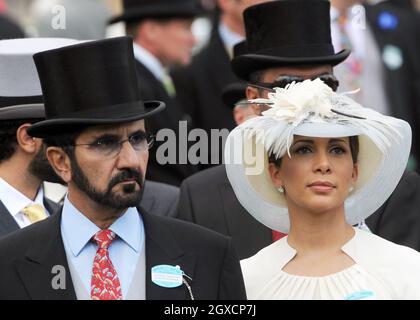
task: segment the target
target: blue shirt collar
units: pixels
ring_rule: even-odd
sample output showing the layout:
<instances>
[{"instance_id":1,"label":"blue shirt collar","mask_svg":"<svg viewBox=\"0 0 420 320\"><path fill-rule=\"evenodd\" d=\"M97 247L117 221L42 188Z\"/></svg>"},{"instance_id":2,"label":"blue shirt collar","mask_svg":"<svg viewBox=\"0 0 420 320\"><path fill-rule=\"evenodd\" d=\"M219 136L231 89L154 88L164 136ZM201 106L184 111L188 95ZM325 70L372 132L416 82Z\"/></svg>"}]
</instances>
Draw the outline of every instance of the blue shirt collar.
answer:
<instances>
[{"instance_id":1,"label":"blue shirt collar","mask_svg":"<svg viewBox=\"0 0 420 320\"><path fill-rule=\"evenodd\" d=\"M100 229L77 209L69 200L66 195L63 207L61 226L63 236L65 236L67 241L74 256L78 256L85 246ZM128 208L126 212L111 225L109 229L116 233L120 238L134 250L137 252L142 248L144 240L144 231L142 219L136 208Z\"/></svg>"}]
</instances>

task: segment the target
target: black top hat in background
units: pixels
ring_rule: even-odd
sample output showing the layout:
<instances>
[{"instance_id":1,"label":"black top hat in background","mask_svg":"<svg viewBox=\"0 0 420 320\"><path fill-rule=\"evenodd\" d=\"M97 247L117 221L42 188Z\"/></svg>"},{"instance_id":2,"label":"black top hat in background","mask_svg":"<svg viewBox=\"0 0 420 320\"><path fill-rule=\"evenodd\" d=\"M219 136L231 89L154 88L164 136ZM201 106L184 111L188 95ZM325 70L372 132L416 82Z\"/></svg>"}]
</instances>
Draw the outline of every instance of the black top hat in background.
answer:
<instances>
[{"instance_id":1,"label":"black top hat in background","mask_svg":"<svg viewBox=\"0 0 420 320\"><path fill-rule=\"evenodd\" d=\"M222 99L225 105L228 107L233 109L239 101L246 99L246 92L247 84L244 82L236 82L232 83L228 84L230 85L225 86L222 92Z\"/></svg>"},{"instance_id":2,"label":"black top hat in background","mask_svg":"<svg viewBox=\"0 0 420 320\"><path fill-rule=\"evenodd\" d=\"M330 4L328 0L280 0L264 3L249 7L244 12L244 19L246 32L247 54L241 55L232 60L232 67L235 74L248 82L250 73L273 67L289 65L307 65L326 64L335 65L346 59L350 53L350 50L345 49L335 54L331 39L330 20Z\"/></svg>"},{"instance_id":3,"label":"black top hat in background","mask_svg":"<svg viewBox=\"0 0 420 320\"><path fill-rule=\"evenodd\" d=\"M177 17L184 18L193 17L204 13L204 10L199 0L123 0L123 14L113 18L109 22L110 24L122 21L129 23L139 21L146 18L173 18Z\"/></svg>"},{"instance_id":4,"label":"black top hat in background","mask_svg":"<svg viewBox=\"0 0 420 320\"><path fill-rule=\"evenodd\" d=\"M141 99L136 71L131 37L117 37L103 40L83 42L79 44L46 51L35 54L34 58L41 84L45 104L46 120L36 123L28 129L28 133L33 136L43 138L71 129L75 126L84 126L120 123L142 119L161 111L165 106L164 102L156 101L143 102Z\"/></svg>"},{"instance_id":5,"label":"black top hat in background","mask_svg":"<svg viewBox=\"0 0 420 320\"><path fill-rule=\"evenodd\" d=\"M242 101L240 100L246 99L246 94L247 82L238 81L229 84L225 86L222 92L222 99L225 105L229 108L234 108L237 102ZM241 55L246 54L246 41L242 41L233 46L233 57L237 57Z\"/></svg>"}]
</instances>

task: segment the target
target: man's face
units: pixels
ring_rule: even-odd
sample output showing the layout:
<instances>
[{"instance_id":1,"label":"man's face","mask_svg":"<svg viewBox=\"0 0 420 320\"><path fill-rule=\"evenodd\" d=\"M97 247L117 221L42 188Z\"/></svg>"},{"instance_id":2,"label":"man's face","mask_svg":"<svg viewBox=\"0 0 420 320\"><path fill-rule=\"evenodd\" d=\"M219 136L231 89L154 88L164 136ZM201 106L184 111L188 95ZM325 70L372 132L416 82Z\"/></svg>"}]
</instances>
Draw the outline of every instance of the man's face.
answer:
<instances>
[{"instance_id":1,"label":"man's face","mask_svg":"<svg viewBox=\"0 0 420 320\"><path fill-rule=\"evenodd\" d=\"M269 0L219 0L218 2L219 6L225 15L227 15L238 23L243 23L243 11L249 7L261 3L271 1Z\"/></svg>"},{"instance_id":2,"label":"man's face","mask_svg":"<svg viewBox=\"0 0 420 320\"><path fill-rule=\"evenodd\" d=\"M75 192L80 199L84 195L100 205L114 209L124 209L138 205L142 196L148 157L148 151L147 142L141 143L140 141L145 135L144 121L140 120L131 123L115 126L97 126L86 129L76 140L75 145L81 145L74 148L74 156L70 157L71 165L71 179L69 183L69 197ZM132 138L132 144L127 141L119 145L121 150L109 148L113 143Z\"/></svg>"},{"instance_id":3,"label":"man's face","mask_svg":"<svg viewBox=\"0 0 420 320\"><path fill-rule=\"evenodd\" d=\"M333 69L331 65L321 65L319 66L304 66L282 67L271 68L263 71L259 80L259 82L268 84L272 83L281 77L285 76L296 77L301 77L304 79L313 79L320 76L325 75L333 75ZM246 95L248 100L252 99L261 98L267 98L270 91L262 89L258 89L254 87L248 86L246 90ZM268 109L268 106L258 105L253 105L254 112L259 116L263 110L264 111Z\"/></svg>"},{"instance_id":4,"label":"man's face","mask_svg":"<svg viewBox=\"0 0 420 320\"><path fill-rule=\"evenodd\" d=\"M191 61L193 45L195 45L196 41L191 29L193 19L172 19L167 21L155 23L155 35L156 55L165 66L178 65L188 65Z\"/></svg>"}]
</instances>

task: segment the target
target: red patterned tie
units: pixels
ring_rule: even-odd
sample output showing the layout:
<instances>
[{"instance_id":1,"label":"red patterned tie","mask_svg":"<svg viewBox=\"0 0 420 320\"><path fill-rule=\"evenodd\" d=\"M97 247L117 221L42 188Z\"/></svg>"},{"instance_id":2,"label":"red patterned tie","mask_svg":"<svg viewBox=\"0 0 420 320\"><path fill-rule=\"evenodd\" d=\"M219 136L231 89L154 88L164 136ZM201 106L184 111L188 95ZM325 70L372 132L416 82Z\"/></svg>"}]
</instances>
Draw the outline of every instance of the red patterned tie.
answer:
<instances>
[{"instance_id":1,"label":"red patterned tie","mask_svg":"<svg viewBox=\"0 0 420 320\"><path fill-rule=\"evenodd\" d=\"M91 285L91 300L122 300L121 285L117 273L110 259L108 249L114 239L115 239L116 235L113 231L106 229L107 230L102 230L96 233L93 239L98 245L98 249L93 262Z\"/></svg>"}]
</instances>

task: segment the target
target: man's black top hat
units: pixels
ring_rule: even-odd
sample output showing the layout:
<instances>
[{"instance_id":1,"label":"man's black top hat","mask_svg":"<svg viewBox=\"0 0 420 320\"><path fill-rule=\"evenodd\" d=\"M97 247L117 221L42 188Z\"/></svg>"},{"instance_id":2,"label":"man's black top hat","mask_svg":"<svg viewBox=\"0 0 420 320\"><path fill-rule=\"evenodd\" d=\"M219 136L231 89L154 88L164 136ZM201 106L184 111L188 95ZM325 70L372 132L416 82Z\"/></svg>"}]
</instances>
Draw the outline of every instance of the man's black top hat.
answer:
<instances>
[{"instance_id":1,"label":"man's black top hat","mask_svg":"<svg viewBox=\"0 0 420 320\"><path fill-rule=\"evenodd\" d=\"M330 4L328 0L279 0L264 3L249 7L244 12L244 17L246 33L247 54L241 55L232 60L232 67L235 74L239 77L247 81L252 72L274 67L296 65L313 65L326 64L335 65L346 59L350 53L350 50L345 49L335 54L331 39L330 20Z\"/></svg>"},{"instance_id":2,"label":"man's black top hat","mask_svg":"<svg viewBox=\"0 0 420 320\"><path fill-rule=\"evenodd\" d=\"M164 109L165 103L158 101L151 101L143 102L140 95L138 79L136 72L132 41L132 37L117 37L103 40L91 41L37 53L34 58L41 84L45 106L46 120L36 123L28 129L28 133L33 136L42 138L70 130L76 126L84 126L130 122L148 117Z\"/></svg>"},{"instance_id":3,"label":"man's black top hat","mask_svg":"<svg viewBox=\"0 0 420 320\"><path fill-rule=\"evenodd\" d=\"M193 17L204 13L204 10L201 4L198 0L123 0L123 14L113 18L109 22L110 24L122 21L129 22L127 23L139 21L146 18L173 18L177 17L184 18Z\"/></svg>"}]
</instances>

